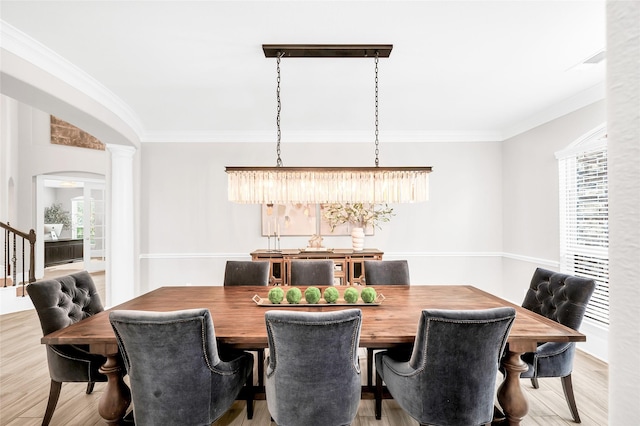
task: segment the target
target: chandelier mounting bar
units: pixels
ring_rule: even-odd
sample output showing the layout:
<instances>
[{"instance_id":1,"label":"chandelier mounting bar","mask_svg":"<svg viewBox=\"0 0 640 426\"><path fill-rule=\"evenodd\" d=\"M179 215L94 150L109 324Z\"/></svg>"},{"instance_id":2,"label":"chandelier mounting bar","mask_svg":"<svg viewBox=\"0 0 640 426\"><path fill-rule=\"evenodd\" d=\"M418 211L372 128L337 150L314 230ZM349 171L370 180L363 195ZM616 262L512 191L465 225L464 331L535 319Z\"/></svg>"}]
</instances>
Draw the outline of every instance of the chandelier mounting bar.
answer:
<instances>
[{"instance_id":1,"label":"chandelier mounting bar","mask_svg":"<svg viewBox=\"0 0 640 426\"><path fill-rule=\"evenodd\" d=\"M389 58L393 46L392 44L263 44L262 47L266 58L282 56L280 57L287 57L327 58L353 57L354 58L373 58L377 55L381 58Z\"/></svg>"}]
</instances>

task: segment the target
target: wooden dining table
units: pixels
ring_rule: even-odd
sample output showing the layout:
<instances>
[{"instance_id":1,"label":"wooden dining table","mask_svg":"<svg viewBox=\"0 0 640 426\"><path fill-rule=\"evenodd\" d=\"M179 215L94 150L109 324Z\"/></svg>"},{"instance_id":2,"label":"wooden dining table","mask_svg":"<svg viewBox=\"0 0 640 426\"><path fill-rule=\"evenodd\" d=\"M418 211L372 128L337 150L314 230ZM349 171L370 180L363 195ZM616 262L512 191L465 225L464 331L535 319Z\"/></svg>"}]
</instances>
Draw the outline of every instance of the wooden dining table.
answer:
<instances>
[{"instance_id":1,"label":"wooden dining table","mask_svg":"<svg viewBox=\"0 0 640 426\"><path fill-rule=\"evenodd\" d=\"M234 348L248 350L268 347L264 313L270 309L292 309L312 311L325 311L349 308L349 304L337 306L324 303L314 306L303 304L296 307L285 305L272 305L266 301L269 287L251 286L226 287L220 286L182 286L159 288L43 337L40 343L53 345L68 344L88 345L90 352L106 356L107 360L100 370L109 378L98 407L100 415L109 424L119 424L124 417L131 402L130 390L123 380L125 370L119 359L117 342L108 317L111 310L170 311L195 308L208 308L211 313L218 343ZM520 357L522 353L535 351L539 342L579 342L587 340L583 334L472 286L464 285L430 285L390 286L372 286L382 295L375 304L352 306L362 309L362 325L359 346L363 348L385 349L414 343L421 310L428 309L472 310L509 306L516 308L516 318L508 338L508 352L502 362L506 375L498 388L497 397L504 418L498 421L518 426L528 411L528 404L520 384L520 374L528 369Z\"/></svg>"}]
</instances>

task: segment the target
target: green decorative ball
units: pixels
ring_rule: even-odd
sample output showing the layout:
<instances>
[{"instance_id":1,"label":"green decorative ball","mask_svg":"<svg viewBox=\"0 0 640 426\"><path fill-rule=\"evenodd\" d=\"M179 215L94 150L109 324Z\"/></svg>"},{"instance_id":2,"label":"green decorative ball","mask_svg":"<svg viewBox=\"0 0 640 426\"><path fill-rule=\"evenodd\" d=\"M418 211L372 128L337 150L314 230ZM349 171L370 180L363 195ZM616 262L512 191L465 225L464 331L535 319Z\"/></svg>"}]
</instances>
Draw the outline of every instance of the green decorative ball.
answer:
<instances>
[{"instance_id":1,"label":"green decorative ball","mask_svg":"<svg viewBox=\"0 0 640 426\"><path fill-rule=\"evenodd\" d=\"M327 287L324 291L323 296L327 303L334 303L338 300L339 296L339 294L338 290L334 287Z\"/></svg>"},{"instance_id":2,"label":"green decorative ball","mask_svg":"<svg viewBox=\"0 0 640 426\"><path fill-rule=\"evenodd\" d=\"M274 287L268 291L268 298L271 303L276 304L280 304L282 301L284 297L284 290L280 287Z\"/></svg>"},{"instance_id":3,"label":"green decorative ball","mask_svg":"<svg viewBox=\"0 0 640 426\"><path fill-rule=\"evenodd\" d=\"M376 300L377 294L374 288L370 287L365 287L361 292L361 297L364 303L372 303Z\"/></svg>"},{"instance_id":4,"label":"green decorative ball","mask_svg":"<svg viewBox=\"0 0 640 426\"><path fill-rule=\"evenodd\" d=\"M356 303L358 299L359 295L357 289L353 287L348 287L344 292L344 296L343 294L344 300L348 303Z\"/></svg>"},{"instance_id":5,"label":"green decorative ball","mask_svg":"<svg viewBox=\"0 0 640 426\"><path fill-rule=\"evenodd\" d=\"M304 293L305 299L309 304L317 304L321 297L321 293L319 289L315 287L308 287L305 291Z\"/></svg>"},{"instance_id":6,"label":"green decorative ball","mask_svg":"<svg viewBox=\"0 0 640 426\"><path fill-rule=\"evenodd\" d=\"M287 301L291 304L298 304L300 301L302 297L302 293L299 288L295 287L291 288L287 291L286 296Z\"/></svg>"}]
</instances>

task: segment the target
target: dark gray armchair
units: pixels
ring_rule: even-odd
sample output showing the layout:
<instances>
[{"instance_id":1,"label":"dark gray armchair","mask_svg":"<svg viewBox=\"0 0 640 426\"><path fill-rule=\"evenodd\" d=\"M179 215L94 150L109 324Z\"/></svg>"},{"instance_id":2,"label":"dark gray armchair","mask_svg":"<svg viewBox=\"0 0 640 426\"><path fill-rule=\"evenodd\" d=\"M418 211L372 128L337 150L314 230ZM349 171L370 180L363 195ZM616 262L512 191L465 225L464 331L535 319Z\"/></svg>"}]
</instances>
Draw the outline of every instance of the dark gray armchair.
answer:
<instances>
[{"instance_id":1,"label":"dark gray armchair","mask_svg":"<svg viewBox=\"0 0 640 426\"><path fill-rule=\"evenodd\" d=\"M471 425L490 424L493 419L496 378L501 355L504 349L509 332L515 318L515 309L508 307L468 311L424 310L420 318L412 355L409 360L392 358L387 351L376 353L375 358L377 372L376 381L376 403L375 414L377 419L381 419L382 385L383 379L391 395L404 410L422 425Z\"/></svg>"},{"instance_id":2,"label":"dark gray armchair","mask_svg":"<svg viewBox=\"0 0 640 426\"><path fill-rule=\"evenodd\" d=\"M410 285L410 276L408 262L407 260L394 260L390 261L374 260L364 260L364 272L366 285ZM371 348L367 348L367 386L372 387L373 371L373 355L375 350Z\"/></svg>"},{"instance_id":3,"label":"dark gray armchair","mask_svg":"<svg viewBox=\"0 0 640 426\"><path fill-rule=\"evenodd\" d=\"M267 368L266 391L267 403L270 414L279 426L334 426L349 425L355 418L361 396L361 379L357 353L361 326L361 312L358 308L327 312L267 311L265 317L270 351Z\"/></svg>"},{"instance_id":4,"label":"dark gray armchair","mask_svg":"<svg viewBox=\"0 0 640 426\"><path fill-rule=\"evenodd\" d=\"M379 260L364 260L364 267L365 283L368 285L410 285L410 279L409 268L407 260L391 260L387 261Z\"/></svg>"},{"instance_id":5,"label":"dark gray armchair","mask_svg":"<svg viewBox=\"0 0 640 426\"><path fill-rule=\"evenodd\" d=\"M225 266L224 285L227 286L239 286L248 285L265 286L269 285L269 261L227 261Z\"/></svg>"},{"instance_id":6,"label":"dark gray armchair","mask_svg":"<svg viewBox=\"0 0 640 426\"><path fill-rule=\"evenodd\" d=\"M269 261L227 261L225 267L224 286L243 286L248 285L265 286L269 285ZM260 348L256 349L257 357L256 361L258 368L258 385L263 387L264 381L264 349Z\"/></svg>"},{"instance_id":7,"label":"dark gray armchair","mask_svg":"<svg viewBox=\"0 0 640 426\"><path fill-rule=\"evenodd\" d=\"M172 312L157 312L117 310L111 312L109 316L130 381L135 425L209 425L224 414L239 395L246 383L252 384L253 356L245 352L230 353L227 361L223 361L219 354L211 317L208 309L192 309ZM253 392L251 384L246 387L247 407L247 417L251 419L253 412Z\"/></svg>"},{"instance_id":8,"label":"dark gray armchair","mask_svg":"<svg viewBox=\"0 0 640 426\"><path fill-rule=\"evenodd\" d=\"M39 318L43 334L47 335L104 310L91 275L85 271L73 274L32 283L27 287L27 291L33 303ZM106 382L108 378L97 370L105 363L106 357L88 353L88 347L80 345L47 345L46 349L49 371L51 379L49 398L42 425L48 425L56 408L63 382L87 382L87 394L91 394L95 382Z\"/></svg>"},{"instance_id":9,"label":"dark gray armchair","mask_svg":"<svg viewBox=\"0 0 640 426\"><path fill-rule=\"evenodd\" d=\"M533 275L529 288L525 296L522 306L530 310L562 324L575 330L579 330L588 303L595 289L595 281L591 279L573 276L537 268ZM538 388L538 378L553 377L560 377L567 402L573 418L576 423L581 422L576 405L571 377L576 343L548 342L538 346L537 351L533 353L526 353L521 358L529 367L528 371L521 374L521 378L531 378L533 388Z\"/></svg>"},{"instance_id":10,"label":"dark gray armchair","mask_svg":"<svg viewBox=\"0 0 640 426\"><path fill-rule=\"evenodd\" d=\"M333 261L329 259L325 259L321 260L291 260L291 280L290 284L295 286L302 285L307 285L314 286L321 285L330 286L334 284L334 271L335 265Z\"/></svg>"}]
</instances>

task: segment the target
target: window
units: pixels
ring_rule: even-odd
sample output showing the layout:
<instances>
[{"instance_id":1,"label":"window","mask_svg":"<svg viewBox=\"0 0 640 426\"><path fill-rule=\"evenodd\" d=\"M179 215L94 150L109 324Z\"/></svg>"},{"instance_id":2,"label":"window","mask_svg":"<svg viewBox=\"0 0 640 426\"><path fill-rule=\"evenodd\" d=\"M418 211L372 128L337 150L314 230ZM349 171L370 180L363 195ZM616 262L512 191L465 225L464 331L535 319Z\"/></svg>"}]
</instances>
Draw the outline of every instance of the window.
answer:
<instances>
[{"instance_id":1,"label":"window","mask_svg":"<svg viewBox=\"0 0 640 426\"><path fill-rule=\"evenodd\" d=\"M95 200L90 199L91 207L89 219L90 219L89 229L85 229L84 222L84 201L85 199L82 195L71 199L72 211L72 238L77 239L83 239L86 230L89 232L90 241L92 245L95 244L95 235L96 231L95 220Z\"/></svg>"},{"instance_id":2,"label":"window","mask_svg":"<svg viewBox=\"0 0 640 426\"><path fill-rule=\"evenodd\" d=\"M608 193L606 129L602 127L582 138L564 151L556 155L559 161L560 227L560 265L562 272L578 276L592 278L596 281L596 288L584 316L603 325L609 325L609 264L608 249L609 245L608 222Z\"/></svg>"}]
</instances>

